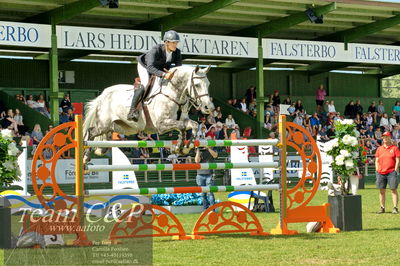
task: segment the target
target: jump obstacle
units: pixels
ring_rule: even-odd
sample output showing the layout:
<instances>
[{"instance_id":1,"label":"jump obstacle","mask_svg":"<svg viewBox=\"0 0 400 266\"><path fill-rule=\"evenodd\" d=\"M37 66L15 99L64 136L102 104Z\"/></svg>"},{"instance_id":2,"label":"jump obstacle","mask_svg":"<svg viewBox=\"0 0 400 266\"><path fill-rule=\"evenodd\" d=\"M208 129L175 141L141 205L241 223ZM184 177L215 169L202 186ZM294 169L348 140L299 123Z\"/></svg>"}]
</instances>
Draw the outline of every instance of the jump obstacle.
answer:
<instances>
[{"instance_id":1,"label":"jump obstacle","mask_svg":"<svg viewBox=\"0 0 400 266\"><path fill-rule=\"evenodd\" d=\"M75 121L62 124L50 131L42 140L37 148L32 161L32 182L33 188L40 202L44 208L63 218L51 223L45 219L37 219L35 223L25 227L25 231L37 231L42 234L77 234L73 245L92 245L85 232L80 229L84 226L84 196L122 194L148 194L232 191L267 190L280 190L280 220L276 228L271 230L271 234L282 234L286 235L297 234L297 232L288 228L289 223L309 222L316 221L322 224L321 232L334 233L339 231L332 223L329 214L329 203L319 206L308 206L319 187L322 169L321 157L316 143L308 132L302 127L290 122L286 122L286 117L282 114L279 118L279 142L275 140L203 140L193 142L195 147L276 145L281 149L281 157L280 162L258 163L246 163L245 168L275 168L280 166L281 177L279 185L231 186L153 188L128 189L124 190L92 190L84 191L84 171L115 171L125 169L140 171L192 170L201 169L221 169L244 168L241 163L177 164L131 165L128 166L114 165L95 166L83 164L83 153L85 148L102 147L173 147L179 143L175 141L83 141L82 116L76 116ZM242 205L234 202L220 202L210 207L201 214L194 227L191 235L186 234L181 223L175 215L161 206L149 204L139 204L126 211L116 222L109 235L111 242L118 239L150 236L171 236L175 239L201 239L207 234L212 234L248 232L254 235L267 235L257 217L248 209ZM75 149L76 185L76 191L75 196L65 194L57 183L55 173L56 165L62 154L70 149ZM286 159L287 147L293 148L301 157L303 167L302 176L298 183L292 188L287 188L286 167ZM48 148L52 150L53 155L50 159L46 159L42 152ZM46 188L54 191L50 196L43 192ZM65 212L76 210L76 215L69 215L65 216ZM145 214L151 214L151 222L145 220ZM60 195L64 200L55 199Z\"/></svg>"}]
</instances>

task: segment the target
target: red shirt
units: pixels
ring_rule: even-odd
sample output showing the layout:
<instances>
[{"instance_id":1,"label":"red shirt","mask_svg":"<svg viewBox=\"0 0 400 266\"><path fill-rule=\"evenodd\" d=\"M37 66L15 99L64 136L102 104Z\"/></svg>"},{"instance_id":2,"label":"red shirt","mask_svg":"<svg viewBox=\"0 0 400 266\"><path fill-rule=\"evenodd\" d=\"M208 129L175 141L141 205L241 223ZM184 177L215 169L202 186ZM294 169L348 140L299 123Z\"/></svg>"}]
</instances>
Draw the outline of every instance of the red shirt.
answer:
<instances>
[{"instance_id":1,"label":"red shirt","mask_svg":"<svg viewBox=\"0 0 400 266\"><path fill-rule=\"evenodd\" d=\"M206 135L206 137L211 137L211 139L215 139L216 138L216 134L215 131L213 132L210 130Z\"/></svg>"},{"instance_id":2,"label":"red shirt","mask_svg":"<svg viewBox=\"0 0 400 266\"><path fill-rule=\"evenodd\" d=\"M386 147L382 144L377 150L375 155L378 163L379 171L377 170L379 173L385 175L390 173L396 170L395 167L396 161L396 157L400 157L400 151L397 147L397 146L393 145Z\"/></svg>"}]
</instances>

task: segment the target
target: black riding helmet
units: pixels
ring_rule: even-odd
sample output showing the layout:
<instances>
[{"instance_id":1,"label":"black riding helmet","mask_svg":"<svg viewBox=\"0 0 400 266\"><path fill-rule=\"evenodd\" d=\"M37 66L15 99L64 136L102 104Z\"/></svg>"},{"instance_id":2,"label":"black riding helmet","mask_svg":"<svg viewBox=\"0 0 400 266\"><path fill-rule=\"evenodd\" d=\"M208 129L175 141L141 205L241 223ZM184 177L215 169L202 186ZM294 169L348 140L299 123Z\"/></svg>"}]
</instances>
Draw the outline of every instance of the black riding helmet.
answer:
<instances>
[{"instance_id":1,"label":"black riding helmet","mask_svg":"<svg viewBox=\"0 0 400 266\"><path fill-rule=\"evenodd\" d=\"M176 31L172 30L165 32L164 36L163 41L178 42L180 41L180 39L179 35Z\"/></svg>"}]
</instances>

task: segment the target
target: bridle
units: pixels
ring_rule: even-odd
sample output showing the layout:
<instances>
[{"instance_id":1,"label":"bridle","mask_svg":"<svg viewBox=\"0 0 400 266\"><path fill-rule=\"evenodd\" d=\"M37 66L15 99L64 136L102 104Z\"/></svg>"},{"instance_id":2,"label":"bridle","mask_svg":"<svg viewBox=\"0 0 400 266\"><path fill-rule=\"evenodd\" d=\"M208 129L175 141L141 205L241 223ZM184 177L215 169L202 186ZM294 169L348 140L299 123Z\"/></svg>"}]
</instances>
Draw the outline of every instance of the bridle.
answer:
<instances>
[{"instance_id":1,"label":"bridle","mask_svg":"<svg viewBox=\"0 0 400 266\"><path fill-rule=\"evenodd\" d=\"M194 97L192 98L189 97L189 100L192 106L196 108L197 110L199 109L201 105L200 98L205 96L209 96L209 94L208 93L199 95L197 91L194 83L194 79L202 79L207 77L205 76L194 76L195 71L193 71L191 77L191 84L190 84L188 92L189 96L193 95L191 93L193 92Z\"/></svg>"},{"instance_id":2,"label":"bridle","mask_svg":"<svg viewBox=\"0 0 400 266\"><path fill-rule=\"evenodd\" d=\"M190 83L182 92L180 99L182 99L185 95L186 97L186 92L189 96L183 102L179 102L173 98L169 95L162 92L163 85L161 88L159 92L149 97L147 101L149 102L151 99L160 94L164 96L176 104L179 108L181 110L183 106L184 106L189 103L198 110L199 109L201 105L200 98L205 96L209 96L209 94L208 93L199 95L196 89L194 82L195 79L202 79L207 77L205 76L194 76L195 70L194 70L191 75ZM177 90L178 88L170 79L169 83ZM195 97L190 97L193 95ZM189 108L190 110L190 105Z\"/></svg>"}]
</instances>

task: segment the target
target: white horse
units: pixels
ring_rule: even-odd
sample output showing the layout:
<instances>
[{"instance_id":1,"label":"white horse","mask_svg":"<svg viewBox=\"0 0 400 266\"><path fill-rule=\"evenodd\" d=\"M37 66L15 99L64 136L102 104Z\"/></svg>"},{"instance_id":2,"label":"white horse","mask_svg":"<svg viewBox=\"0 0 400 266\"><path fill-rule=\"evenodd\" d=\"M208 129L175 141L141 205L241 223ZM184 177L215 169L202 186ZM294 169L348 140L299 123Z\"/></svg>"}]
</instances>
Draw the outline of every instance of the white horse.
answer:
<instances>
[{"instance_id":1,"label":"white horse","mask_svg":"<svg viewBox=\"0 0 400 266\"><path fill-rule=\"evenodd\" d=\"M210 98L208 88L210 83L206 76L210 68L200 69L199 67L181 66L169 70L175 72L171 81L163 81L161 87L156 92L152 92L144 104L138 122L127 120L127 114L129 113L131 101L134 93L134 86L125 84L114 85L105 89L98 97L91 101L86 105L85 118L83 128L83 132L84 140L105 140L110 139L112 132L116 132L127 135L135 134L141 131L148 133L155 133L162 134L174 130L179 131L179 145L175 151L181 154L185 154L189 152L189 146L184 145L187 130L192 129L192 138L197 135L198 123L189 119L188 112L192 105L206 115L214 111L214 106ZM85 163L90 159L90 148L85 153ZM105 149L98 148L95 152L98 155L104 154ZM155 84L161 83L158 77ZM178 119L178 111L182 112Z\"/></svg>"}]
</instances>

